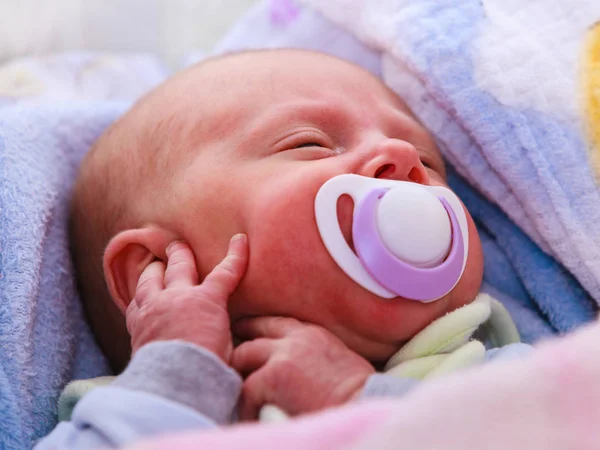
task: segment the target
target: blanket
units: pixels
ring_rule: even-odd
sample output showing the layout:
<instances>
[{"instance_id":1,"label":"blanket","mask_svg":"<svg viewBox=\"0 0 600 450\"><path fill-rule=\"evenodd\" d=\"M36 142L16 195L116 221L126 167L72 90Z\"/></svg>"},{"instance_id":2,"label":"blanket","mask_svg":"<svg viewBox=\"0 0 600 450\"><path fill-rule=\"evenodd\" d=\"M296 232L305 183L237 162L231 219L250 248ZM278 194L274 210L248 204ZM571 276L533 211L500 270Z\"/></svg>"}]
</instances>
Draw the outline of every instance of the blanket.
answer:
<instances>
[{"instance_id":1,"label":"blanket","mask_svg":"<svg viewBox=\"0 0 600 450\"><path fill-rule=\"evenodd\" d=\"M48 433L56 424L58 398L66 383L73 379L83 379L109 374L108 364L98 347L84 317L76 289L68 245L67 220L70 190L80 161L99 134L128 107L131 101L164 79L167 73L158 58L145 54L118 55L114 54L72 53L20 59L0 67L0 412L0 448L13 449L30 448L35 441Z\"/></svg>"},{"instance_id":2,"label":"blanket","mask_svg":"<svg viewBox=\"0 0 600 450\"><path fill-rule=\"evenodd\" d=\"M0 412L0 448L12 449L29 448L33 441L48 433L55 424L58 395L69 379L94 377L107 373L108 366L87 325L76 291L68 244L67 229L68 195L79 161L100 132L123 110L123 105L101 104L71 105L67 107L50 106L0 108Z\"/></svg>"},{"instance_id":3,"label":"blanket","mask_svg":"<svg viewBox=\"0 0 600 450\"><path fill-rule=\"evenodd\" d=\"M131 53L127 54L87 52L73 52L61 54L51 54L21 58L0 66L0 107L18 104L36 103L41 100L68 103L80 101L133 101L166 78L169 71L156 55L145 53Z\"/></svg>"}]
</instances>

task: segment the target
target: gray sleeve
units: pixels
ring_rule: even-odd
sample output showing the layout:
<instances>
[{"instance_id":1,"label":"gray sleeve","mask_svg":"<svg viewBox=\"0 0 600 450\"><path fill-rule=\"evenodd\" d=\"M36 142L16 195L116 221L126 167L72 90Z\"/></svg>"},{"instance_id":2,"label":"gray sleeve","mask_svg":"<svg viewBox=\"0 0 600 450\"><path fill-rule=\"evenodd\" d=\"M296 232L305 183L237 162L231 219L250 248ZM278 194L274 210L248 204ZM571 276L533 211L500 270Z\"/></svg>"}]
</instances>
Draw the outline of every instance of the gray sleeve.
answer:
<instances>
[{"instance_id":1,"label":"gray sleeve","mask_svg":"<svg viewBox=\"0 0 600 450\"><path fill-rule=\"evenodd\" d=\"M190 407L219 424L226 424L231 422L241 389L242 379L234 370L226 366L216 355L193 344L181 341L164 341L147 344L138 351L125 371L117 377L112 386L150 393Z\"/></svg>"},{"instance_id":2,"label":"gray sleeve","mask_svg":"<svg viewBox=\"0 0 600 450\"><path fill-rule=\"evenodd\" d=\"M138 351L123 374L116 378L110 385L93 389L76 404L70 421L63 421L46 437L35 446L36 450L114 448L134 443L140 440L171 433L209 428L230 422L240 393L242 381L238 374L227 366L213 354L195 345L179 341L164 341L146 345Z\"/></svg>"},{"instance_id":3,"label":"gray sleeve","mask_svg":"<svg viewBox=\"0 0 600 450\"><path fill-rule=\"evenodd\" d=\"M390 396L399 397L404 395L420 383L420 380L393 376L377 373L369 377L359 397L361 399Z\"/></svg>"}]
</instances>

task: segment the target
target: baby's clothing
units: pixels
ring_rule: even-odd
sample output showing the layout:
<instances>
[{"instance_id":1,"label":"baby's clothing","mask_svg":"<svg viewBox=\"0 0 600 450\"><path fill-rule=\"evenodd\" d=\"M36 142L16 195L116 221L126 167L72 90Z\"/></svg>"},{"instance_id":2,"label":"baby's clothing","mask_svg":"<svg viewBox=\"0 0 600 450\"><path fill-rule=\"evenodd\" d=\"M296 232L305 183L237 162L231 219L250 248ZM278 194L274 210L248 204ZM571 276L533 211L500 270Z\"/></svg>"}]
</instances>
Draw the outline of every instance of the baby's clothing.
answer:
<instances>
[{"instance_id":1,"label":"baby's clothing","mask_svg":"<svg viewBox=\"0 0 600 450\"><path fill-rule=\"evenodd\" d=\"M165 341L148 344L138 351L125 371L107 385L107 378L74 382L65 391L61 400L61 419L70 420L60 422L53 432L38 444L37 449L58 448L72 449L121 446L164 433L211 427L229 423L234 419L234 413L242 384L240 376L211 353L195 345L180 341ZM398 396L417 386L420 381L489 360L519 356L531 352L531 346L518 343L518 334L510 317L501 304L483 293L471 304L458 309L435 321L418 334L390 359L384 373L371 376L364 387L361 398L393 395ZM484 334L487 342L502 347L486 351L482 342L470 339L477 330Z\"/></svg>"},{"instance_id":2,"label":"baby's clothing","mask_svg":"<svg viewBox=\"0 0 600 450\"><path fill-rule=\"evenodd\" d=\"M530 346L519 342L519 334L510 316L502 304L488 294L480 294L475 301L436 320L416 335L395 354L390 358L383 373L373 375L368 379L362 392L361 398L379 396L402 395L419 384L421 380L429 379L487 361L509 359L526 355L534 349ZM471 339L474 335L479 339Z\"/></svg>"},{"instance_id":3,"label":"baby's clothing","mask_svg":"<svg viewBox=\"0 0 600 450\"><path fill-rule=\"evenodd\" d=\"M61 421L49 435L37 444L36 449L85 449L121 447L140 440L167 433L210 428L229 422L241 390L242 380L234 370L228 367L213 354L195 345L180 341L165 341L148 344L139 350L123 373L114 379L110 385L97 387L90 391L76 404L69 421Z\"/></svg>"},{"instance_id":4,"label":"baby's clothing","mask_svg":"<svg viewBox=\"0 0 600 450\"><path fill-rule=\"evenodd\" d=\"M389 359L385 367L385 374L420 379L430 378L484 361L486 354L485 342L489 348L499 348L519 342L519 334L510 316L502 304L489 295L482 293L471 303L455 310L434 321L415 336ZM471 339L476 333L480 334L480 339Z\"/></svg>"}]
</instances>

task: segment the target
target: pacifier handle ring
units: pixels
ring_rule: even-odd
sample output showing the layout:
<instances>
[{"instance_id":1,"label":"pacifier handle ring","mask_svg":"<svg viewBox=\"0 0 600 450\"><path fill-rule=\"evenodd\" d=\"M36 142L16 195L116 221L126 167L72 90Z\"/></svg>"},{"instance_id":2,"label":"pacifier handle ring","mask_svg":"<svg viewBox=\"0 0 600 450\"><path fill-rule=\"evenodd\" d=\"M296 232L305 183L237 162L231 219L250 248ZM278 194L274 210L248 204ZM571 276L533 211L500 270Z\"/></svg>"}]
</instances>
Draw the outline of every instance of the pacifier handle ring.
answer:
<instances>
[{"instance_id":1,"label":"pacifier handle ring","mask_svg":"<svg viewBox=\"0 0 600 450\"><path fill-rule=\"evenodd\" d=\"M429 302L439 299L452 290L462 275L464 263L465 251L464 239L455 212L446 199L442 197L438 197L448 214L451 222L452 236L451 249L446 260L436 267L430 268L423 268L415 267L400 260L387 249L381 239L376 222L376 205L379 200L390 188L376 188L367 194L357 207L353 227L353 238L356 252L368 273L382 286L398 295L408 299Z\"/></svg>"},{"instance_id":2,"label":"pacifier handle ring","mask_svg":"<svg viewBox=\"0 0 600 450\"><path fill-rule=\"evenodd\" d=\"M338 265L348 276L365 289L380 297L388 299L394 298L396 294L386 289L371 276L358 257L346 242L339 225L339 219L337 215L337 202L340 196L344 194L350 195L356 205L360 201L360 197L355 190L348 190L348 180L358 176L358 182L350 183L354 188L358 187L368 193L369 188L364 183L363 177L349 174L345 174L332 178L323 185L330 189L321 188L317 194L315 202L315 218L324 244L331 256Z\"/></svg>"}]
</instances>

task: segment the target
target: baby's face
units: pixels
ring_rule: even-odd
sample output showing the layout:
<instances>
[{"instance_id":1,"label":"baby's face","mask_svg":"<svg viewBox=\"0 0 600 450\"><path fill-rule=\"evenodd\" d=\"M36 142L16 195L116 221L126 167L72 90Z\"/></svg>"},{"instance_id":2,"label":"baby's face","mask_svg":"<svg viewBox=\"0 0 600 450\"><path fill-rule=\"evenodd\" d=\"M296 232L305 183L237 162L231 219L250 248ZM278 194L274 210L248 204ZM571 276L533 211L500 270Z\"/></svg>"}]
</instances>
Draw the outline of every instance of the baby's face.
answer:
<instances>
[{"instance_id":1,"label":"baby's face","mask_svg":"<svg viewBox=\"0 0 600 450\"><path fill-rule=\"evenodd\" d=\"M378 80L359 68L327 56L304 52L281 51L244 54L209 63L198 71L197 79L183 84L180 98L189 105L190 124L189 160L181 178L176 181L177 208L173 210L172 227L193 247L201 276L205 276L224 256L230 236L241 231L248 234L250 249L250 260L246 275L229 303L232 320L247 316L266 315L290 316L326 327L352 348L373 361L385 360L404 342L437 317L473 300L478 291L482 276L482 253L476 230L469 214L469 254L464 275L453 291L440 300L427 304L400 298L388 300L376 296L355 283L338 267L325 248L315 224L314 201L319 188L332 177L347 173L446 186L443 162L432 137L413 117L400 100ZM344 197L337 203L340 223L346 237L350 240L353 204L349 198ZM209 108L211 116L193 124L195 100L200 108Z\"/></svg>"}]
</instances>

